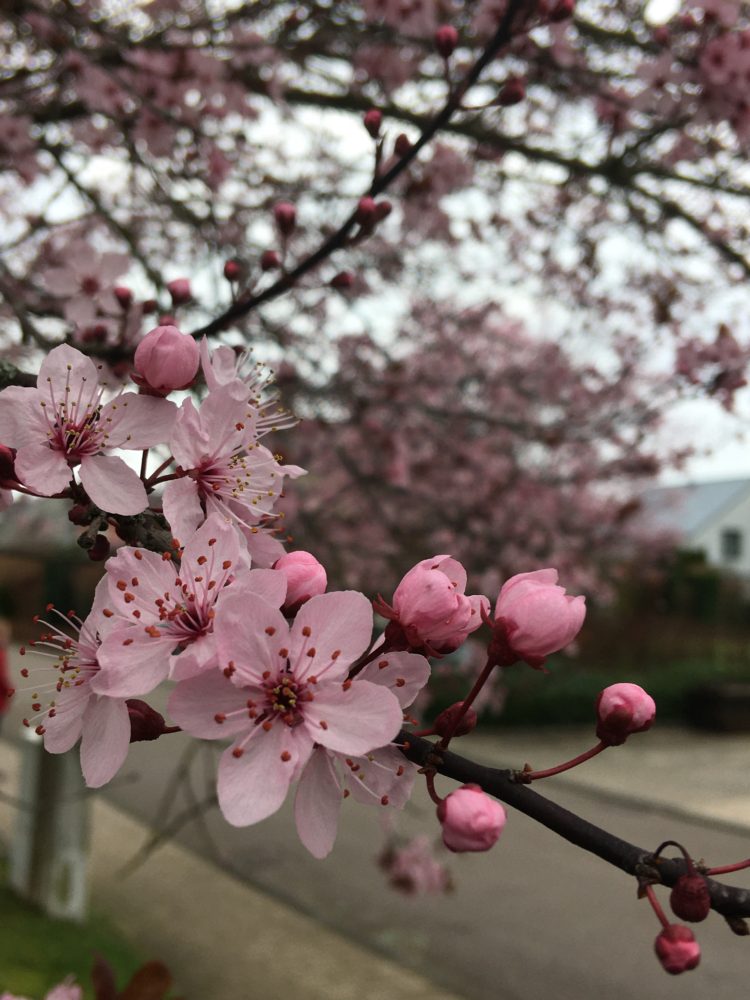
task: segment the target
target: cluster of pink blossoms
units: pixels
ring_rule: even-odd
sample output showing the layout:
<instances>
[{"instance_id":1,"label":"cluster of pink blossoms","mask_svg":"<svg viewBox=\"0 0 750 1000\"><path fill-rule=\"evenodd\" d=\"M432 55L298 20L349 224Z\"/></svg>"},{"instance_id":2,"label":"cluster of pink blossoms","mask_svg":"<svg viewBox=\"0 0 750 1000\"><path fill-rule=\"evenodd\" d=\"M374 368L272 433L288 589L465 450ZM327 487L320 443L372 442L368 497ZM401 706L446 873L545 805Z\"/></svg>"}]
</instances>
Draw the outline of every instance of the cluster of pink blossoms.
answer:
<instances>
[{"instance_id":1,"label":"cluster of pink blossoms","mask_svg":"<svg viewBox=\"0 0 750 1000\"><path fill-rule=\"evenodd\" d=\"M362 804L402 808L411 794L418 768L402 752L412 720L409 710L430 677L429 658L450 655L484 624L491 630L486 665L476 691L440 715L433 730L443 746L475 726L474 698L492 669L522 660L541 668L547 656L571 642L584 622L584 598L567 595L550 568L514 577L502 587L493 614L487 597L466 594L467 571L446 553L421 561L405 575L389 603L354 591L327 592L327 571L310 552L286 552L271 527L283 479L303 474L260 443L267 431L294 423L269 394L263 373L229 348L199 345L166 319L142 340L134 355L136 392L111 392L93 361L67 344L53 349L42 364L36 389L13 387L0 393L3 489L69 500L74 524L96 523L97 533L147 511L171 529L174 545L165 552L123 544L107 562L86 620L51 609L35 651L51 657L54 665L34 669L31 725L51 752L66 752L80 740L81 765L87 785L97 788L110 780L124 763L131 742L181 730L197 738L226 741L218 768L218 801L225 818L237 827L255 823L277 811L294 785L296 823L301 840L315 857L325 857L334 845L342 800L350 796ZM428 770L428 787L437 804L444 845L453 851L486 851L497 841L505 822L505 810L476 785L466 785L440 800ZM599 707L601 738L613 746L649 724L648 713L630 690L603 693ZM163 682L173 683L168 705L171 726L143 700ZM199 402L189 396L178 405L165 397L194 384L200 368L206 389ZM115 452L141 450L140 474ZM171 283L175 305L191 295L187 283ZM387 620L383 634L376 635L373 608Z\"/></svg>"}]
</instances>

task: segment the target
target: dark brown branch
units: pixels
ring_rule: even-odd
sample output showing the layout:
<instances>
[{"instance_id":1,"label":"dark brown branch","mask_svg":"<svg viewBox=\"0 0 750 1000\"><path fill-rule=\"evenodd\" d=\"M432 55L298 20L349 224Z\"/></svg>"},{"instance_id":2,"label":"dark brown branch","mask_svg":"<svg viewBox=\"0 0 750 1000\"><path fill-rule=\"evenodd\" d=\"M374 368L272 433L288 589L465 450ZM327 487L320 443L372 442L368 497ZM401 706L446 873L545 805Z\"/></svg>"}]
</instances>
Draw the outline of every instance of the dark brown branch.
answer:
<instances>
[{"instance_id":1,"label":"dark brown branch","mask_svg":"<svg viewBox=\"0 0 750 1000\"><path fill-rule=\"evenodd\" d=\"M522 0L510 0L504 16L495 34L462 82L452 93L440 112L426 124L414 145L385 173L376 178L367 193L373 197L383 193L410 165L421 151L450 120L460 106L465 94L477 81L488 64L493 60L512 37L516 16L524 7ZM298 265L260 293L235 303L220 316L204 326L192 332L193 337L207 336L217 333L262 304L276 298L294 286L301 277L313 270L337 250L344 247L348 236L357 224L358 209L355 208L343 224L310 255L302 260Z\"/></svg>"},{"instance_id":2,"label":"dark brown branch","mask_svg":"<svg viewBox=\"0 0 750 1000\"><path fill-rule=\"evenodd\" d=\"M464 784L473 783L480 785L485 791L543 825L569 842L599 857L610 864L633 876L650 876L667 886L673 886L680 875L687 871L684 861L661 858L655 866L652 852L623 840L542 796L527 786L513 782L510 771L491 768L446 751L437 760L433 744L404 731L397 737L403 752L411 761L422 766L429 762L434 765L437 772ZM726 917L750 917L750 890L728 886L708 878L712 909Z\"/></svg>"}]
</instances>

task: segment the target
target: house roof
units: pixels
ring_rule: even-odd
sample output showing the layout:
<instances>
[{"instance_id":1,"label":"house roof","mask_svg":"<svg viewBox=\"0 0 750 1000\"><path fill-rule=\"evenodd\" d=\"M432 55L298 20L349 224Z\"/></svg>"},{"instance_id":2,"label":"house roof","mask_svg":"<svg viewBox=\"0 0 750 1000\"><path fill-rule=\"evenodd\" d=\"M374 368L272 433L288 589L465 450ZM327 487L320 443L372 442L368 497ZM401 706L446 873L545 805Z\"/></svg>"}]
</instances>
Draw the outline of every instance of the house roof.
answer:
<instances>
[{"instance_id":1,"label":"house roof","mask_svg":"<svg viewBox=\"0 0 750 1000\"><path fill-rule=\"evenodd\" d=\"M655 487L645 491L641 498L642 506L642 515L650 527L677 532L682 536L693 535L714 519L730 510L750 493L750 478L701 483L689 483L681 486Z\"/></svg>"}]
</instances>

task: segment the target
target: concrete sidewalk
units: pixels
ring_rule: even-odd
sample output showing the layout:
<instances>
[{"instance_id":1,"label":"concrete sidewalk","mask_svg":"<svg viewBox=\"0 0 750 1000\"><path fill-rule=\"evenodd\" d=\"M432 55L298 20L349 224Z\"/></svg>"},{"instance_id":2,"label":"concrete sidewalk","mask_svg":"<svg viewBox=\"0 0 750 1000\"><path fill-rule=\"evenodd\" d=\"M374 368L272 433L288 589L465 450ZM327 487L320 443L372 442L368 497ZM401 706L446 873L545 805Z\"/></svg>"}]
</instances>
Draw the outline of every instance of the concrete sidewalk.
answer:
<instances>
[{"instance_id":1,"label":"concrete sidewalk","mask_svg":"<svg viewBox=\"0 0 750 1000\"><path fill-rule=\"evenodd\" d=\"M306 916L229 875L172 840L125 878L117 874L125 861L148 836L146 827L99 797L94 798L90 872L92 911L103 915L147 957L160 958L170 967L186 1000L378 1000L459 1000L454 994L439 989L424 978L345 939ZM1 788L12 796L17 788L19 752L8 741L0 740ZM16 810L0 800L0 837L9 839Z\"/></svg>"}]
</instances>

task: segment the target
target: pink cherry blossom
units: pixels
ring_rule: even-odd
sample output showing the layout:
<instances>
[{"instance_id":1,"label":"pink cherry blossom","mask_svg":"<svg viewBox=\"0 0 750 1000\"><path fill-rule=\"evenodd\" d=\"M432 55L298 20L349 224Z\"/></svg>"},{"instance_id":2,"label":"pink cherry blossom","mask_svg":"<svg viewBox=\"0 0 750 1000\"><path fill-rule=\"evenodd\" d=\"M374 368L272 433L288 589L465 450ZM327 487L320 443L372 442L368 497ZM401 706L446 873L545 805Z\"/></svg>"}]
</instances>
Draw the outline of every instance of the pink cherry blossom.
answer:
<instances>
[{"instance_id":1,"label":"pink cherry blossom","mask_svg":"<svg viewBox=\"0 0 750 1000\"><path fill-rule=\"evenodd\" d=\"M531 665L537 667L542 665L546 656L563 648L573 640L581 628L585 615L585 597L567 595L564 588L557 585L558 574L555 569L544 569L528 573L518 574L507 581L501 589L495 609L495 617L515 658L524 660Z\"/></svg>"},{"instance_id":2,"label":"pink cherry blossom","mask_svg":"<svg viewBox=\"0 0 750 1000\"><path fill-rule=\"evenodd\" d=\"M183 676L199 672L211 664L214 656L213 627L215 611L227 584L237 587L241 594L260 593L270 601L283 602L285 590L283 577L269 570L240 573L242 553L240 540L234 528L218 515L212 515L193 536L182 552L179 568L170 560L144 549L124 547L106 564L110 605L103 611L114 619L114 625L104 642L99 657L102 670L95 682L96 691L120 697L138 697L151 691L174 670L182 669ZM172 654L179 647L187 652Z\"/></svg>"},{"instance_id":3,"label":"pink cherry blossom","mask_svg":"<svg viewBox=\"0 0 750 1000\"><path fill-rule=\"evenodd\" d=\"M173 304L177 306L185 304L191 300L192 296L190 281L186 278L178 278L168 282L166 287L170 294Z\"/></svg>"},{"instance_id":4,"label":"pink cherry blossom","mask_svg":"<svg viewBox=\"0 0 750 1000\"><path fill-rule=\"evenodd\" d=\"M303 550L297 550L285 554L275 562L273 568L284 575L287 581L287 595L284 607L291 611L295 610L303 603L313 597L325 592L327 584L327 577L325 569L319 561L310 553Z\"/></svg>"},{"instance_id":5,"label":"pink cherry blossom","mask_svg":"<svg viewBox=\"0 0 750 1000\"><path fill-rule=\"evenodd\" d=\"M64 301L63 311L68 321L80 327L90 326L96 321L99 307L107 308L113 303L112 291L115 280L128 270L130 262L126 255L112 252L99 253L83 239L75 239L66 246L60 256L66 262L62 265L49 268L43 271L41 277L46 288Z\"/></svg>"},{"instance_id":6,"label":"pink cherry blossom","mask_svg":"<svg viewBox=\"0 0 750 1000\"><path fill-rule=\"evenodd\" d=\"M303 470L281 464L273 454L259 443L255 426L256 412L250 403L221 388L209 392L198 409L190 398L181 405L170 442L172 453L186 475L167 484L163 497L164 512L178 538L188 538L212 511L244 527L250 536L260 531L259 524L264 516L270 514L279 495L284 477L301 475Z\"/></svg>"},{"instance_id":7,"label":"pink cherry blossom","mask_svg":"<svg viewBox=\"0 0 750 1000\"><path fill-rule=\"evenodd\" d=\"M507 819L505 810L501 804L489 796L477 785L465 785L448 795L438 806L437 814L442 826L443 843L453 852L473 852L489 850L497 841L503 829Z\"/></svg>"},{"instance_id":8,"label":"pink cherry blossom","mask_svg":"<svg viewBox=\"0 0 750 1000\"><path fill-rule=\"evenodd\" d=\"M405 758L396 745L378 747L365 755L355 755L333 751L323 746L316 747L300 777L295 800L295 819L300 840L315 857L324 858L331 852L335 841L342 799L350 795L361 804L402 809L411 795L418 768ZM412 704L430 676L430 665L423 656L404 652L393 652L376 658L357 675L359 679L383 686L390 690L403 710Z\"/></svg>"},{"instance_id":9,"label":"pink cherry blossom","mask_svg":"<svg viewBox=\"0 0 750 1000\"><path fill-rule=\"evenodd\" d=\"M480 596L465 597L466 572L461 564L447 555L439 555L420 562L405 575L394 592L392 608L381 600L375 605L377 611L393 621L387 636L395 644L399 637L410 648L427 650L431 655L452 652L464 642L468 635L481 625L481 610L490 606L487 599Z\"/></svg>"},{"instance_id":10,"label":"pink cherry blossom","mask_svg":"<svg viewBox=\"0 0 750 1000\"><path fill-rule=\"evenodd\" d=\"M35 652L52 658L52 665L38 668L24 668L23 675L34 673L34 709L37 715L24 721L43 735L45 749L52 753L65 753L81 739L80 756L83 774L88 787L99 787L109 781L124 763L128 751L131 730L127 707L123 698L102 696L94 690L94 681L100 671L99 654L102 638L110 624L103 612L108 597L106 577L98 584L92 609L84 622L72 615L68 618L59 614L60 624L45 623L50 631L31 644ZM66 627L76 633L72 638L68 633Z\"/></svg>"},{"instance_id":11,"label":"pink cherry blossom","mask_svg":"<svg viewBox=\"0 0 750 1000\"><path fill-rule=\"evenodd\" d=\"M144 449L163 441L169 433L176 414L174 404L164 400L124 392L105 404L106 383L100 381L100 371L89 358L66 344L52 349L41 365L36 389L12 386L0 392L0 440L17 450L14 469L22 483L41 496L51 496L66 489L73 476L73 469L78 466L81 483L93 502L103 510L116 514L133 515L142 512L148 505L147 495L139 476L118 457L108 454L113 448Z\"/></svg>"},{"instance_id":12,"label":"pink cherry blossom","mask_svg":"<svg viewBox=\"0 0 750 1000\"><path fill-rule=\"evenodd\" d=\"M398 701L388 689L358 677L347 680L348 668L371 643L372 609L364 595L354 592L337 592L314 597L302 607L291 627L278 609L258 597L237 598L230 594L216 611L215 632L221 670L210 671L178 684L169 701L169 714L185 730L202 739L233 738L233 745L222 754L218 779L219 805L227 821L238 827L255 823L274 813L284 801L289 786L309 760L316 744L340 753L361 755L386 744L397 734L403 717Z\"/></svg>"},{"instance_id":13,"label":"pink cherry blossom","mask_svg":"<svg viewBox=\"0 0 750 1000\"><path fill-rule=\"evenodd\" d=\"M186 388L191 385L196 375L200 361L199 348L195 340L172 325L161 325L148 332L135 350L133 380L138 384L146 387L159 394L165 395L174 390Z\"/></svg>"},{"instance_id":14,"label":"pink cherry blossom","mask_svg":"<svg viewBox=\"0 0 750 1000\"><path fill-rule=\"evenodd\" d=\"M662 967L670 974L676 975L696 968L700 961L701 953L700 948L691 930L683 925L671 924L660 932L655 941L655 950Z\"/></svg>"},{"instance_id":15,"label":"pink cherry blossom","mask_svg":"<svg viewBox=\"0 0 750 1000\"><path fill-rule=\"evenodd\" d=\"M629 735L649 729L655 719L656 707L654 700L640 686L630 683L617 683L606 688L599 694L596 702L597 724L597 738L611 745L621 745Z\"/></svg>"},{"instance_id":16,"label":"pink cherry blossom","mask_svg":"<svg viewBox=\"0 0 750 1000\"><path fill-rule=\"evenodd\" d=\"M430 838L422 833L401 847L388 846L379 859L379 863L388 875L390 883L394 888L408 895L443 893L450 891L453 887L450 875L444 864L437 860Z\"/></svg>"},{"instance_id":17,"label":"pink cherry blossom","mask_svg":"<svg viewBox=\"0 0 750 1000\"><path fill-rule=\"evenodd\" d=\"M66 980L52 988L45 996L44 1000L83 1000L84 995L82 988L74 983L71 978ZM8 992L3 992L0 996L0 1000L26 1000L28 999Z\"/></svg>"}]
</instances>

